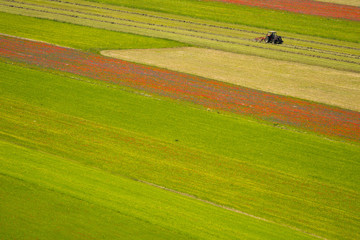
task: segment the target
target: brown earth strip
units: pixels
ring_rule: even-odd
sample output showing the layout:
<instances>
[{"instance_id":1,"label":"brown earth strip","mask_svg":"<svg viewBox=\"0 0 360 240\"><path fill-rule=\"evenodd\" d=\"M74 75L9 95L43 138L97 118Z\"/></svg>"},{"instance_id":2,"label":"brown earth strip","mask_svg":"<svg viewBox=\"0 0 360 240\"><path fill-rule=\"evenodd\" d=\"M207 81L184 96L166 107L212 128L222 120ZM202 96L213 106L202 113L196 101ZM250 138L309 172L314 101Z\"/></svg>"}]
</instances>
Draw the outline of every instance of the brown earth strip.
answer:
<instances>
[{"instance_id":1,"label":"brown earth strip","mask_svg":"<svg viewBox=\"0 0 360 240\"><path fill-rule=\"evenodd\" d=\"M341 137L360 142L360 113L352 111L273 94L194 76L158 68L145 66L72 49L60 47L44 43L0 35L0 57L23 63L36 65L42 67L59 70L142 90L152 93L176 99L188 101L213 109L228 111L239 114L250 115L265 120L293 126L327 135Z\"/></svg>"}]
</instances>

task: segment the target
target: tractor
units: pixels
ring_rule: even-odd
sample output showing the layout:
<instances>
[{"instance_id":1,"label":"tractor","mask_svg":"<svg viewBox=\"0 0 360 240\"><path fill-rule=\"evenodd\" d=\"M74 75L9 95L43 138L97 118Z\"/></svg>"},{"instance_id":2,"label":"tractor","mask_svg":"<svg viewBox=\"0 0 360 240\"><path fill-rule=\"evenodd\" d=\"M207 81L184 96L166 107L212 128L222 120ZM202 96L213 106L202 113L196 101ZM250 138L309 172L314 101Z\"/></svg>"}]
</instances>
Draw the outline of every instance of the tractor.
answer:
<instances>
[{"instance_id":1,"label":"tractor","mask_svg":"<svg viewBox=\"0 0 360 240\"><path fill-rule=\"evenodd\" d=\"M274 31L269 31L265 37L258 37L254 39L255 41L260 42L270 43L277 44L282 44L283 42L282 37L277 35L278 34Z\"/></svg>"},{"instance_id":2,"label":"tractor","mask_svg":"<svg viewBox=\"0 0 360 240\"><path fill-rule=\"evenodd\" d=\"M277 35L278 34L274 31L269 31L266 36L264 40L266 43L281 44L283 43L282 37Z\"/></svg>"}]
</instances>

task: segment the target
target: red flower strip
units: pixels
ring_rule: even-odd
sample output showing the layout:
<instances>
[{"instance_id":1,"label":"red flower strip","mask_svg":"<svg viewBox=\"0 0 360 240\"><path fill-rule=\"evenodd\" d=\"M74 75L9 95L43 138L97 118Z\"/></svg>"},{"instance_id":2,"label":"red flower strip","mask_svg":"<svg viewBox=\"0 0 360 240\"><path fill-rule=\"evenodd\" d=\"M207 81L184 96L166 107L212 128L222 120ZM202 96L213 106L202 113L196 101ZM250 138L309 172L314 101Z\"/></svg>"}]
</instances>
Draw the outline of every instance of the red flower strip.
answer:
<instances>
[{"instance_id":1,"label":"red flower strip","mask_svg":"<svg viewBox=\"0 0 360 240\"><path fill-rule=\"evenodd\" d=\"M273 94L203 78L158 68L145 66L106 57L95 54L83 52L74 49L64 48L40 42L2 36L0 34L0 56L16 61L72 73L146 91L175 99L185 100L210 108L248 115L278 123L294 126L324 134L342 137L356 141L360 141L360 113L353 111Z\"/></svg>"}]
</instances>

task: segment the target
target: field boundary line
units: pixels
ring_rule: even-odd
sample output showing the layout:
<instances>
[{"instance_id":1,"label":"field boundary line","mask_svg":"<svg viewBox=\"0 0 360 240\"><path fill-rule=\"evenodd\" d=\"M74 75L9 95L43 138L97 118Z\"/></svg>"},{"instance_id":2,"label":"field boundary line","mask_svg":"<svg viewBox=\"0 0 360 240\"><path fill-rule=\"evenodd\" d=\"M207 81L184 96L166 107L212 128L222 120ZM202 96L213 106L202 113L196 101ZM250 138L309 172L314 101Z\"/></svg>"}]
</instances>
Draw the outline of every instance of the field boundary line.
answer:
<instances>
[{"instance_id":1,"label":"field boundary line","mask_svg":"<svg viewBox=\"0 0 360 240\"><path fill-rule=\"evenodd\" d=\"M136 179L132 179L134 180L141 183L154 187L180 195L208 204L209 204L215 207L220 208L236 213L255 219L265 222L278 225L307 235L313 237L324 240L328 240L329 239L323 237L306 231L290 225L280 223L264 218L253 215L237 209L223 205L207 200L198 197L194 195L182 192L153 183L144 180Z\"/></svg>"}]
</instances>

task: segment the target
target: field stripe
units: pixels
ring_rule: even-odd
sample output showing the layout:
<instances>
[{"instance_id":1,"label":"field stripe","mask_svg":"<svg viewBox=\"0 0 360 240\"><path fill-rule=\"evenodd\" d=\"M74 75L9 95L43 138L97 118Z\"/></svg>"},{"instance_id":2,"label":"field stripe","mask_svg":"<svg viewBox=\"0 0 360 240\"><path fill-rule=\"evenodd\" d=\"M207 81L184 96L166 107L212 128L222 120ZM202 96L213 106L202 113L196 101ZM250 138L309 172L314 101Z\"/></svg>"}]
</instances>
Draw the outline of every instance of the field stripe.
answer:
<instances>
[{"instance_id":1,"label":"field stripe","mask_svg":"<svg viewBox=\"0 0 360 240\"><path fill-rule=\"evenodd\" d=\"M36 65L43 67L64 71L146 91L175 99L179 99L202 105L208 108L215 109L253 116L262 119L277 123L294 126L332 136L337 136L357 141L360 141L360 113L353 111L338 108L291 98L228 84L190 75L131 63L98 55L38 42L15 38L11 38L0 35L0 55L13 61Z\"/></svg>"},{"instance_id":2,"label":"field stripe","mask_svg":"<svg viewBox=\"0 0 360 240\"><path fill-rule=\"evenodd\" d=\"M218 204L207 200L205 200L190 194L182 192L162 186L149 182L143 180L135 179L133 180L167 191L190 198L194 199L201 202L220 208L236 213L255 219L285 227L289 229L294 230L319 239L326 240L328 240L325 238L320 236L303 230L289 225L279 223L260 217L241 211L237 209Z\"/></svg>"}]
</instances>

